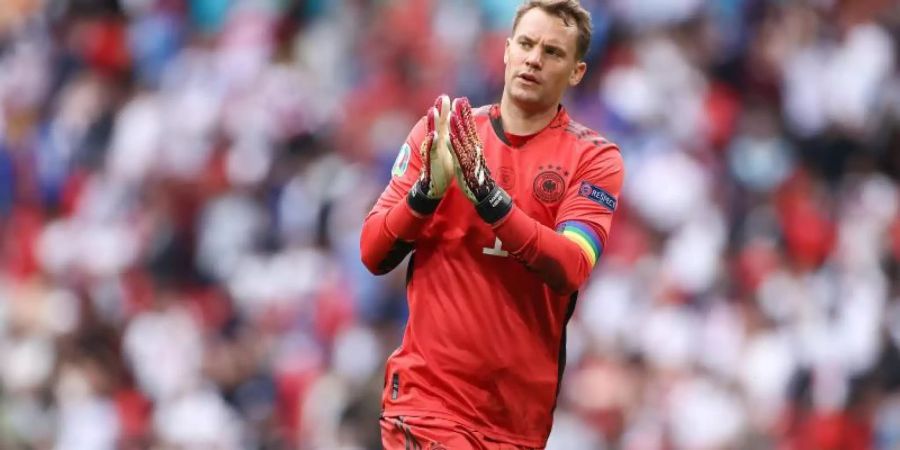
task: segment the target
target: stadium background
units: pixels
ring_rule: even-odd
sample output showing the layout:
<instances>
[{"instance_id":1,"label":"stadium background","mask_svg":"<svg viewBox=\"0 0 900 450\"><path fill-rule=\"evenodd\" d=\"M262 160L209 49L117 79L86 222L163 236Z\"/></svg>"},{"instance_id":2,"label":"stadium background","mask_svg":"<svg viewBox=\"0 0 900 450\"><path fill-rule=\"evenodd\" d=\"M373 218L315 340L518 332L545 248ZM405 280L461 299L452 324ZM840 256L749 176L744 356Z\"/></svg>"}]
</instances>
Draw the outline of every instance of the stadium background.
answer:
<instances>
[{"instance_id":1,"label":"stadium background","mask_svg":"<svg viewBox=\"0 0 900 450\"><path fill-rule=\"evenodd\" d=\"M399 341L405 317L404 270L376 279L359 263L359 229L365 213L388 180L391 164L408 130L439 92L469 96L475 104L497 101L504 80L501 54L517 2L504 0L289 1L285 0L3 0L0 6L0 449L218 448L379 449L377 421L383 362ZM586 80L564 102L575 118L621 144L628 174L609 246L581 297L569 334L569 361L549 449L900 449L900 73L900 8L890 0L585 0L596 25Z\"/></svg>"}]
</instances>

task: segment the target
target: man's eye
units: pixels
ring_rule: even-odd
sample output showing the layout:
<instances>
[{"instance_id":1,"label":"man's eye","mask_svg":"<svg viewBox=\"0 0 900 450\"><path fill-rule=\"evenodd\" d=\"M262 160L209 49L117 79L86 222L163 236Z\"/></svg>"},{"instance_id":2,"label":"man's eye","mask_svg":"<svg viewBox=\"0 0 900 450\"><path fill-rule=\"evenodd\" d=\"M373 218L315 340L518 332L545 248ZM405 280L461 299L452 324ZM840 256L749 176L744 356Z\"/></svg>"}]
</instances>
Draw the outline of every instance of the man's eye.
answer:
<instances>
[{"instance_id":1,"label":"man's eye","mask_svg":"<svg viewBox=\"0 0 900 450\"><path fill-rule=\"evenodd\" d=\"M525 41L520 41L520 46L527 49L533 47L533 45L531 42Z\"/></svg>"}]
</instances>

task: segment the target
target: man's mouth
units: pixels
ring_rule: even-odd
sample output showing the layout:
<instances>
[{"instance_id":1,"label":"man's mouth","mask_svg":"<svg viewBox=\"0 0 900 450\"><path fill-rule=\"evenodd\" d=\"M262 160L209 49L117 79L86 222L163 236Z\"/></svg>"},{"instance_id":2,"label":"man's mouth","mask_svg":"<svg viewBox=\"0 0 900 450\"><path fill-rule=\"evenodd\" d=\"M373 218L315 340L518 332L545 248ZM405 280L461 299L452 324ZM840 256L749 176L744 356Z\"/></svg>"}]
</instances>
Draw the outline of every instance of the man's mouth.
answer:
<instances>
[{"instance_id":1,"label":"man's mouth","mask_svg":"<svg viewBox=\"0 0 900 450\"><path fill-rule=\"evenodd\" d=\"M529 73L522 73L518 75L518 79L519 78L529 83L534 84L540 84L540 80L534 75Z\"/></svg>"}]
</instances>

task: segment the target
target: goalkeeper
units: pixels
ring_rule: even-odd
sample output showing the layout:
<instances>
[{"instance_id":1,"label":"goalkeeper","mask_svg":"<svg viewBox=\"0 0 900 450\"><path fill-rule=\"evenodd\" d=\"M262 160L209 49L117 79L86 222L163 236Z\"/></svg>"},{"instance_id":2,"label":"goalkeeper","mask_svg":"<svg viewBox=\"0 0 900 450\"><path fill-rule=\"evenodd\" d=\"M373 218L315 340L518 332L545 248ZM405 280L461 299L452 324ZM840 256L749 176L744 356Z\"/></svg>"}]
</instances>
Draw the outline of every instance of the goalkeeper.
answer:
<instances>
[{"instance_id":1,"label":"goalkeeper","mask_svg":"<svg viewBox=\"0 0 900 450\"><path fill-rule=\"evenodd\" d=\"M544 448L549 434L565 362L566 325L574 311L577 294L605 247L623 178L623 163L619 149L595 132L571 120L561 102L565 90L580 83L587 67L583 60L591 34L590 15L574 0L529 0L519 8L504 52L505 84L500 103L472 109L467 100L441 97L410 133L397 158L390 182L363 224L361 247L363 263L376 275L391 271L411 252L408 277L409 318L401 346L391 355L387 363L381 424L383 445L390 449Z\"/></svg>"}]
</instances>

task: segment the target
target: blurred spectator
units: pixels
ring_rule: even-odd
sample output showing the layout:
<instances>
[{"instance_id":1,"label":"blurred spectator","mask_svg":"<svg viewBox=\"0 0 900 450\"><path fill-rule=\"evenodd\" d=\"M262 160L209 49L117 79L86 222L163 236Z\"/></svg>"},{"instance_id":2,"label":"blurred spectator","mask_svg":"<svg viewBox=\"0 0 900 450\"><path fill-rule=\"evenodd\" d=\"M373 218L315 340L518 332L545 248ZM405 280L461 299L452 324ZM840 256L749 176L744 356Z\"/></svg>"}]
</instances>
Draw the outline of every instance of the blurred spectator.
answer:
<instances>
[{"instance_id":1,"label":"blurred spectator","mask_svg":"<svg viewBox=\"0 0 900 450\"><path fill-rule=\"evenodd\" d=\"M360 265L357 244L361 219L382 188L403 135L440 91L486 103L499 99L503 47L516 2L479 0L310 1L214 0L4 0L0 9L0 448L114 449L161 448L380 449L378 421L384 359L399 342L405 317L403 270L375 280ZM657 1L585 0L596 28L587 79L565 104L622 147L629 173L610 245L585 290L570 329L569 360L549 449L897 448L900 444L900 54L900 13L889 0L775 0Z\"/></svg>"}]
</instances>

